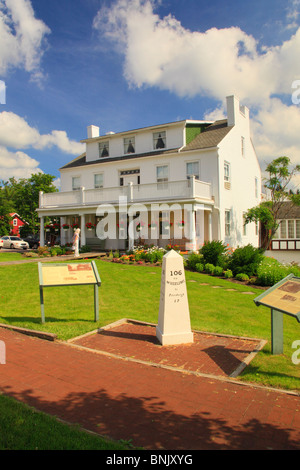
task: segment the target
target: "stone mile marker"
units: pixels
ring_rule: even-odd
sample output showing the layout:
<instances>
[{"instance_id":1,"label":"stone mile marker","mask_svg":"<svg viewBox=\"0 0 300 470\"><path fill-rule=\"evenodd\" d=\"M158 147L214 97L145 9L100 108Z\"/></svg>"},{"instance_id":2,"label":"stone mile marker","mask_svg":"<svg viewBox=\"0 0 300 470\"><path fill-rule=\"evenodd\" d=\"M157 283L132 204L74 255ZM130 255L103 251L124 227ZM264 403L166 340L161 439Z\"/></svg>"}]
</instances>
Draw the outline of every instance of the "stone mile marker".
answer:
<instances>
[{"instance_id":1,"label":"stone mile marker","mask_svg":"<svg viewBox=\"0 0 300 470\"><path fill-rule=\"evenodd\" d=\"M159 313L158 324L156 328L156 337L162 345L172 345L188 343L194 343L193 334L191 330L190 318L184 267L182 257L172 249L163 257Z\"/></svg>"}]
</instances>

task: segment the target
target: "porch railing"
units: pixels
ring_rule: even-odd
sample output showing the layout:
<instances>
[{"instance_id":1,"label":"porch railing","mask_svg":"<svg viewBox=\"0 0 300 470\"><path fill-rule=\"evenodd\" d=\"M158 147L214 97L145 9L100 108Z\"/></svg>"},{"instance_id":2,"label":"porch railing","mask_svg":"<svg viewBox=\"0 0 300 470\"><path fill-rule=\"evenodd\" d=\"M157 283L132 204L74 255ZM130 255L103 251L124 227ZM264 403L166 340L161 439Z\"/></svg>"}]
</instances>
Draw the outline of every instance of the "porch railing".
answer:
<instances>
[{"instance_id":1,"label":"porch railing","mask_svg":"<svg viewBox=\"0 0 300 470\"><path fill-rule=\"evenodd\" d=\"M79 190L51 193L40 193L40 199L39 208L44 209L56 207L75 206L86 206L118 203L120 197L127 197L128 202L143 202L184 199L200 199L206 201L213 201L211 184L191 178L187 180L169 182L145 184L133 185L131 182L128 186L107 188L91 189L80 188Z\"/></svg>"}]
</instances>

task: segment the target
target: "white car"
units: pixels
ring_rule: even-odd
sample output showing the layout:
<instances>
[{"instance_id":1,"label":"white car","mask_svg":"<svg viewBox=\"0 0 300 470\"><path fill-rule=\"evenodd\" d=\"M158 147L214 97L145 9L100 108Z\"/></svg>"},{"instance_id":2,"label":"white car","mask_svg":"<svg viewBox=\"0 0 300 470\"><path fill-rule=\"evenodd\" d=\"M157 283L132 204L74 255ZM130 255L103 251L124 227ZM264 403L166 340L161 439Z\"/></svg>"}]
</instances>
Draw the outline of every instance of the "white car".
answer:
<instances>
[{"instance_id":1,"label":"white car","mask_svg":"<svg viewBox=\"0 0 300 470\"><path fill-rule=\"evenodd\" d=\"M3 239L1 236L0 241L0 250L3 246Z\"/></svg>"},{"instance_id":2,"label":"white car","mask_svg":"<svg viewBox=\"0 0 300 470\"><path fill-rule=\"evenodd\" d=\"M2 239L2 247L4 248L8 248L21 249L25 250L29 248L29 244L20 238L16 236L3 236ZM1 249L1 245L0 243L0 247Z\"/></svg>"}]
</instances>

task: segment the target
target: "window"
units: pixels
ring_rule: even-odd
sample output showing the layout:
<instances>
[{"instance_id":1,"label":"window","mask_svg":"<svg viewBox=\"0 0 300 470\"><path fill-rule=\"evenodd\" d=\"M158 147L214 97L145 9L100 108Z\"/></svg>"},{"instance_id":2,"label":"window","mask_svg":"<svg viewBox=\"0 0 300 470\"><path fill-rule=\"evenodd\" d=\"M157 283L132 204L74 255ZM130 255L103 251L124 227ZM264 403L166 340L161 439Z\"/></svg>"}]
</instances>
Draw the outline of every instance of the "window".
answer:
<instances>
[{"instance_id":1,"label":"window","mask_svg":"<svg viewBox=\"0 0 300 470\"><path fill-rule=\"evenodd\" d=\"M94 188L103 188L103 175L102 173L100 174L94 174Z\"/></svg>"},{"instance_id":2,"label":"window","mask_svg":"<svg viewBox=\"0 0 300 470\"><path fill-rule=\"evenodd\" d=\"M295 233L294 229L295 225L294 220L288 220L288 238L289 238L293 239L295 235Z\"/></svg>"},{"instance_id":3,"label":"window","mask_svg":"<svg viewBox=\"0 0 300 470\"><path fill-rule=\"evenodd\" d=\"M256 176L255 181L255 197L258 198L259 196L258 183L259 185L258 180L258 179Z\"/></svg>"},{"instance_id":4,"label":"window","mask_svg":"<svg viewBox=\"0 0 300 470\"><path fill-rule=\"evenodd\" d=\"M246 212L243 212L243 236L246 236L247 234L247 226L245 222L246 222Z\"/></svg>"},{"instance_id":5,"label":"window","mask_svg":"<svg viewBox=\"0 0 300 470\"><path fill-rule=\"evenodd\" d=\"M17 226L18 224L18 220L17 219L13 219L13 226Z\"/></svg>"},{"instance_id":6,"label":"window","mask_svg":"<svg viewBox=\"0 0 300 470\"><path fill-rule=\"evenodd\" d=\"M153 148L156 149L161 149L166 148L166 132L164 131L160 132L153 133Z\"/></svg>"},{"instance_id":7,"label":"window","mask_svg":"<svg viewBox=\"0 0 300 470\"><path fill-rule=\"evenodd\" d=\"M104 158L109 156L109 141L104 141L106 142L100 142L99 145L99 156L100 158Z\"/></svg>"},{"instance_id":8,"label":"window","mask_svg":"<svg viewBox=\"0 0 300 470\"><path fill-rule=\"evenodd\" d=\"M293 219L289 220L281 220L278 228L274 238L279 239L300 239L300 219L296 220Z\"/></svg>"},{"instance_id":9,"label":"window","mask_svg":"<svg viewBox=\"0 0 300 470\"><path fill-rule=\"evenodd\" d=\"M280 223L280 238L287 238L286 221L287 220L282 220Z\"/></svg>"},{"instance_id":10,"label":"window","mask_svg":"<svg viewBox=\"0 0 300 470\"><path fill-rule=\"evenodd\" d=\"M230 210L225 210L225 236L230 236L231 232L231 214Z\"/></svg>"},{"instance_id":11,"label":"window","mask_svg":"<svg viewBox=\"0 0 300 470\"><path fill-rule=\"evenodd\" d=\"M72 177L72 190L79 190L80 188L80 177Z\"/></svg>"},{"instance_id":12,"label":"window","mask_svg":"<svg viewBox=\"0 0 300 470\"><path fill-rule=\"evenodd\" d=\"M159 189L167 189L168 185L167 186L168 178L168 166L164 165L166 166L159 166L156 168L157 184L158 182L157 187Z\"/></svg>"},{"instance_id":13,"label":"window","mask_svg":"<svg viewBox=\"0 0 300 470\"><path fill-rule=\"evenodd\" d=\"M124 138L124 154L128 154L135 153L135 138L133 137L127 137L129 138Z\"/></svg>"},{"instance_id":14,"label":"window","mask_svg":"<svg viewBox=\"0 0 300 470\"><path fill-rule=\"evenodd\" d=\"M224 182L230 182L230 163L226 162L224 162Z\"/></svg>"},{"instance_id":15,"label":"window","mask_svg":"<svg viewBox=\"0 0 300 470\"><path fill-rule=\"evenodd\" d=\"M296 221L296 238L299 239L300 239L300 220L296 220L295 223Z\"/></svg>"},{"instance_id":16,"label":"window","mask_svg":"<svg viewBox=\"0 0 300 470\"><path fill-rule=\"evenodd\" d=\"M187 178L189 178L191 176L195 176L195 177L198 181L200 178L199 166L199 162L198 161L196 162L191 162L187 163L186 168L187 166Z\"/></svg>"},{"instance_id":17,"label":"window","mask_svg":"<svg viewBox=\"0 0 300 470\"><path fill-rule=\"evenodd\" d=\"M245 139L242 135L241 140L241 152L242 156L245 156Z\"/></svg>"}]
</instances>

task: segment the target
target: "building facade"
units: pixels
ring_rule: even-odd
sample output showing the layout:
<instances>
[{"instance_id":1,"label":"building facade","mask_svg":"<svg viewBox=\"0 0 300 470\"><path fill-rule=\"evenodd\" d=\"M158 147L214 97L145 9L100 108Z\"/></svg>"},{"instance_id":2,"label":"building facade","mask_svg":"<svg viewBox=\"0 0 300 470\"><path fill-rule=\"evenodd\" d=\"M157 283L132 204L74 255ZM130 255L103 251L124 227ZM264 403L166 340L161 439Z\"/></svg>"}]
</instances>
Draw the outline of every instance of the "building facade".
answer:
<instances>
[{"instance_id":1,"label":"building facade","mask_svg":"<svg viewBox=\"0 0 300 470\"><path fill-rule=\"evenodd\" d=\"M41 222L41 245L43 241L45 217L61 217L61 244L71 241L74 226L78 225L81 230L81 244L108 250L127 249L138 244L165 246L169 244L178 244L181 249L196 250L207 240L220 240L232 247L240 246L250 243L257 247L259 243L258 227L254 224L244 225L244 212L261 202L261 172L250 134L249 110L242 105L234 95L227 98L227 119L216 121L185 120L128 131L101 135L97 126L88 126L88 138L82 141L86 144L86 152L73 160L60 169L61 179L61 191L57 193L41 194L38 212Z\"/></svg>"}]
</instances>

